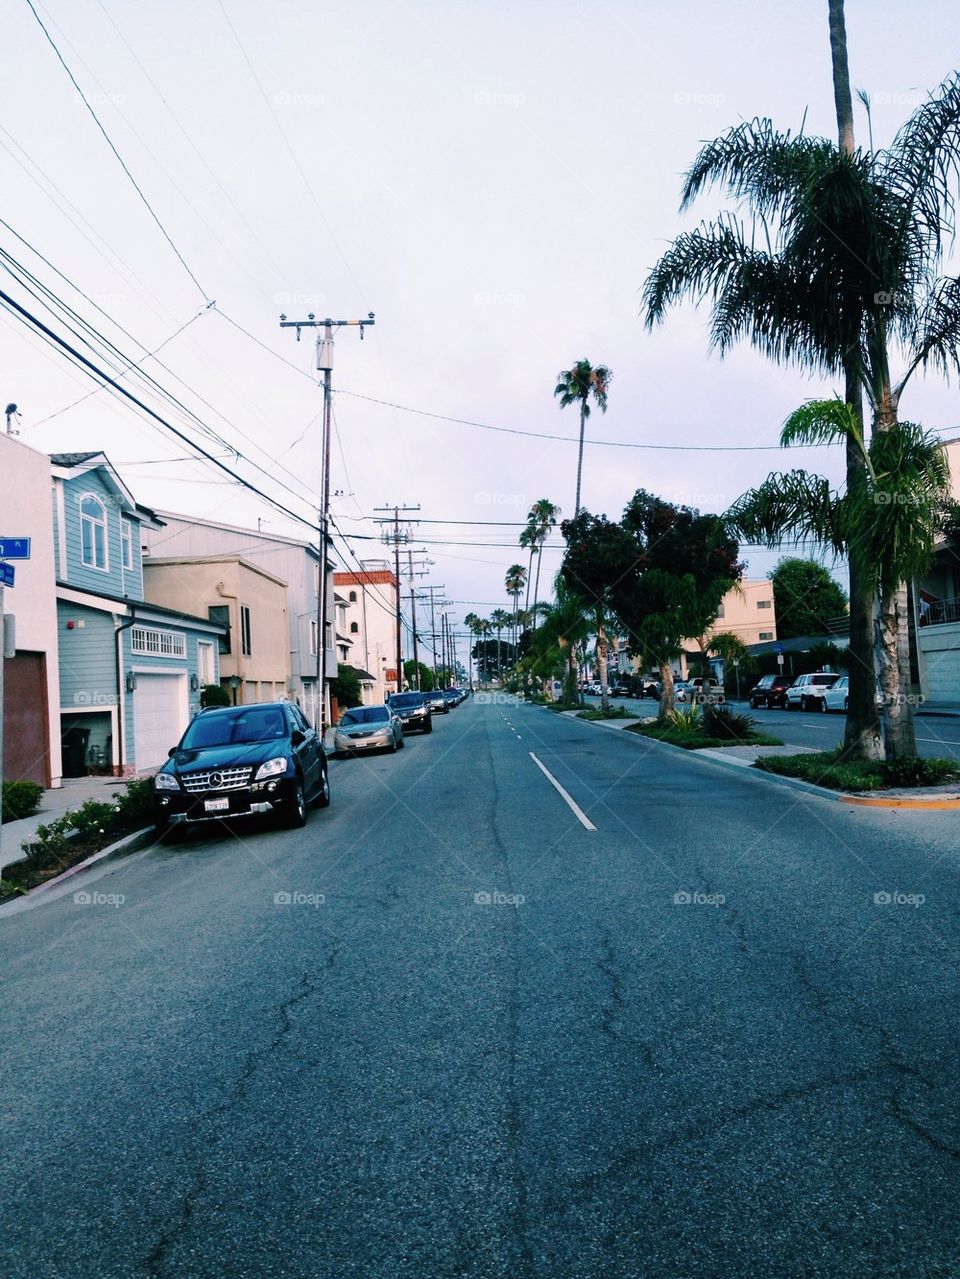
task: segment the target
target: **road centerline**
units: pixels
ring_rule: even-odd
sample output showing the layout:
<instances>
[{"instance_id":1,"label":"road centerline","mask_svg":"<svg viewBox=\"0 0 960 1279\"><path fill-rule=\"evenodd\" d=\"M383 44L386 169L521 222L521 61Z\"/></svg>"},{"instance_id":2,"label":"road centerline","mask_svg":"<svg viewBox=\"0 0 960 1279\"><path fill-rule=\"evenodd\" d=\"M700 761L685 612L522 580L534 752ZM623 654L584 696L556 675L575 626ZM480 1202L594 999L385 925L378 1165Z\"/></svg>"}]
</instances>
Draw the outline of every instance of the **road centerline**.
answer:
<instances>
[{"instance_id":1,"label":"road centerline","mask_svg":"<svg viewBox=\"0 0 960 1279\"><path fill-rule=\"evenodd\" d=\"M560 794L584 827L589 831L596 832L597 828L590 820L572 797L546 767L534 752L529 752L530 756L551 783Z\"/></svg>"}]
</instances>

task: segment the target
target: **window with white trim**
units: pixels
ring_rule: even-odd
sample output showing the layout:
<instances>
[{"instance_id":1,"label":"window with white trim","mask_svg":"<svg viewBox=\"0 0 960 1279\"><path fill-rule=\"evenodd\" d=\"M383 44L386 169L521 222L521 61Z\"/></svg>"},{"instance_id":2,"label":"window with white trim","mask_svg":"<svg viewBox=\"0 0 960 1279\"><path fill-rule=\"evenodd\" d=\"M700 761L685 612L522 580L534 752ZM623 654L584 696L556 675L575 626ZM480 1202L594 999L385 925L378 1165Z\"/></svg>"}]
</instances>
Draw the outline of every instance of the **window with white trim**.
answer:
<instances>
[{"instance_id":1,"label":"window with white trim","mask_svg":"<svg viewBox=\"0 0 960 1279\"><path fill-rule=\"evenodd\" d=\"M240 610L241 634L242 654L245 656L250 656L252 652L251 617L251 612L249 606L241 605Z\"/></svg>"},{"instance_id":2,"label":"window with white trim","mask_svg":"<svg viewBox=\"0 0 960 1279\"><path fill-rule=\"evenodd\" d=\"M122 563L125 570L132 571L134 567L133 555L132 528L131 522L125 519L121 519L121 529Z\"/></svg>"},{"instance_id":3,"label":"window with white trim","mask_svg":"<svg viewBox=\"0 0 960 1279\"><path fill-rule=\"evenodd\" d=\"M81 545L82 565L104 571L108 569L107 524L107 517L105 505L94 494L87 494L80 499Z\"/></svg>"},{"instance_id":4,"label":"window with white trim","mask_svg":"<svg viewBox=\"0 0 960 1279\"><path fill-rule=\"evenodd\" d=\"M316 619L310 620L310 651L311 655L317 655L318 629L318 623Z\"/></svg>"},{"instance_id":5,"label":"window with white trim","mask_svg":"<svg viewBox=\"0 0 960 1279\"><path fill-rule=\"evenodd\" d=\"M761 631L759 634L759 642L774 640L774 636L773 632L765 632Z\"/></svg>"},{"instance_id":6,"label":"window with white trim","mask_svg":"<svg viewBox=\"0 0 960 1279\"><path fill-rule=\"evenodd\" d=\"M757 609L768 609L772 608L772 601L768 599L766 600L757 600Z\"/></svg>"},{"instance_id":7,"label":"window with white trim","mask_svg":"<svg viewBox=\"0 0 960 1279\"><path fill-rule=\"evenodd\" d=\"M137 655L182 658L186 658L186 637L185 633L134 625L131 629L131 640L132 652Z\"/></svg>"}]
</instances>

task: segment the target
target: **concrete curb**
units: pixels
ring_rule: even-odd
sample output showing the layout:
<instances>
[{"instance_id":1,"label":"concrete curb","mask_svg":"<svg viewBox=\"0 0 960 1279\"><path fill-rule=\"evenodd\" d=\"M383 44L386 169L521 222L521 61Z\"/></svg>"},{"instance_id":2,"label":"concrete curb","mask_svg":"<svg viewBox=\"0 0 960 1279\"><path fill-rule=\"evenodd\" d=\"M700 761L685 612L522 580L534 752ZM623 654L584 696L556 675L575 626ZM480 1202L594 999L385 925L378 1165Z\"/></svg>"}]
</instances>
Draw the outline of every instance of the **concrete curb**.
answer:
<instances>
[{"instance_id":1,"label":"concrete curb","mask_svg":"<svg viewBox=\"0 0 960 1279\"><path fill-rule=\"evenodd\" d=\"M701 763L717 765L722 768L736 768L759 780L784 784L833 801L859 807L926 810L960 810L960 793L941 794L921 791L914 796L899 794L889 795L842 792L800 779L774 773L754 767L754 762L731 756L726 758L713 754L707 755L702 751L692 750L637 733L631 733L630 737L644 743L677 751L687 757L699 757ZM599 724L604 727L627 727L627 722L578 720L585 725ZM576 713L568 712L572 717Z\"/></svg>"},{"instance_id":2,"label":"concrete curb","mask_svg":"<svg viewBox=\"0 0 960 1279\"><path fill-rule=\"evenodd\" d=\"M131 833L73 866L69 867L58 875L32 888L28 892L0 905L0 917L17 913L29 904L43 904L37 900L59 885L92 866L111 857L133 851L155 834L154 826L150 826Z\"/></svg>"}]
</instances>

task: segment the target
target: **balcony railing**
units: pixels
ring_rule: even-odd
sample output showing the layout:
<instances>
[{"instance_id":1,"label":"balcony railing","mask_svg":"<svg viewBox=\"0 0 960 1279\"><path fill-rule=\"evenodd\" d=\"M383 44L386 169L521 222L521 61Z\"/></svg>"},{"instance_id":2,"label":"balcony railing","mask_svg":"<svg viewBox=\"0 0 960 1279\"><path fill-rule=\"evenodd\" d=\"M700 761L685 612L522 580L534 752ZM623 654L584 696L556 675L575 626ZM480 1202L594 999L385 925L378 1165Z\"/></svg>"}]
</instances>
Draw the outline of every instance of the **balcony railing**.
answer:
<instances>
[{"instance_id":1,"label":"balcony railing","mask_svg":"<svg viewBox=\"0 0 960 1279\"><path fill-rule=\"evenodd\" d=\"M920 626L927 626L939 624L960 622L960 597L953 597L932 602L926 612L921 605L920 612Z\"/></svg>"}]
</instances>

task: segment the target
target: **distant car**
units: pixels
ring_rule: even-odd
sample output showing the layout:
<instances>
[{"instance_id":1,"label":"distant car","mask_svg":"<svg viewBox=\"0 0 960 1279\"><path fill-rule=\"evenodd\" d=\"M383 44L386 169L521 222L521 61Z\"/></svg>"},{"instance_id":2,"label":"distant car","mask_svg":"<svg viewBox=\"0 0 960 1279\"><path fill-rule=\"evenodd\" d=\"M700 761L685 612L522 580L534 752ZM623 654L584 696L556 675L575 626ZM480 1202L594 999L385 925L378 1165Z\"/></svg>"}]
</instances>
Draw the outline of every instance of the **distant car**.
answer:
<instances>
[{"instance_id":1,"label":"distant car","mask_svg":"<svg viewBox=\"0 0 960 1279\"><path fill-rule=\"evenodd\" d=\"M610 689L611 696L620 697L633 697L633 692L632 686L628 680L619 680Z\"/></svg>"},{"instance_id":2,"label":"distant car","mask_svg":"<svg viewBox=\"0 0 960 1279\"><path fill-rule=\"evenodd\" d=\"M828 688L821 694L819 709L823 712L844 712L848 711L849 685L849 676L843 674ZM884 702L883 695L878 686L875 693L875 702L878 707L882 707Z\"/></svg>"},{"instance_id":3,"label":"distant car","mask_svg":"<svg viewBox=\"0 0 960 1279\"><path fill-rule=\"evenodd\" d=\"M678 702L685 702L689 700L691 695L690 687L687 681L677 679L674 683L674 699Z\"/></svg>"},{"instance_id":4,"label":"distant car","mask_svg":"<svg viewBox=\"0 0 960 1279\"><path fill-rule=\"evenodd\" d=\"M418 731L426 734L431 732L433 727L430 711L422 694L418 692L392 693L387 700L387 705L401 720L404 733Z\"/></svg>"},{"instance_id":5,"label":"distant car","mask_svg":"<svg viewBox=\"0 0 960 1279\"><path fill-rule=\"evenodd\" d=\"M714 678L695 677L690 682L690 699L698 702L705 701L714 705L724 704L725 696L722 685Z\"/></svg>"},{"instance_id":6,"label":"distant car","mask_svg":"<svg viewBox=\"0 0 960 1279\"><path fill-rule=\"evenodd\" d=\"M450 710L450 706L442 691L438 690L431 690L433 691L421 693L431 714L439 713L448 714Z\"/></svg>"},{"instance_id":7,"label":"distant car","mask_svg":"<svg viewBox=\"0 0 960 1279\"><path fill-rule=\"evenodd\" d=\"M751 709L756 709L760 707L771 709L784 706L786 690L792 682L792 677L780 674L770 674L762 677L750 692L749 699Z\"/></svg>"},{"instance_id":8,"label":"distant car","mask_svg":"<svg viewBox=\"0 0 960 1279\"><path fill-rule=\"evenodd\" d=\"M838 673L824 672L814 672L798 676L785 691L785 708L790 711L799 709L803 711L822 709L820 703L825 691L836 683L840 677Z\"/></svg>"},{"instance_id":9,"label":"distant car","mask_svg":"<svg viewBox=\"0 0 960 1279\"><path fill-rule=\"evenodd\" d=\"M191 720L180 741L153 779L153 805L156 830L159 836L204 823L257 815L275 815L285 827L303 827L307 820L307 806L327 807L330 802L327 762L321 739L296 705L284 701L202 710Z\"/></svg>"},{"instance_id":10,"label":"distant car","mask_svg":"<svg viewBox=\"0 0 960 1279\"><path fill-rule=\"evenodd\" d=\"M342 758L369 752L384 750L395 752L404 746L402 720L388 705L367 705L352 708L344 712L335 730L334 741L335 752Z\"/></svg>"},{"instance_id":11,"label":"distant car","mask_svg":"<svg viewBox=\"0 0 960 1279\"><path fill-rule=\"evenodd\" d=\"M662 686L660 682L645 676L642 682L642 697L649 697L659 699L662 692Z\"/></svg>"},{"instance_id":12,"label":"distant car","mask_svg":"<svg viewBox=\"0 0 960 1279\"><path fill-rule=\"evenodd\" d=\"M459 706L461 699L460 690L452 688L441 690L444 697L447 701L450 707L455 707Z\"/></svg>"}]
</instances>

